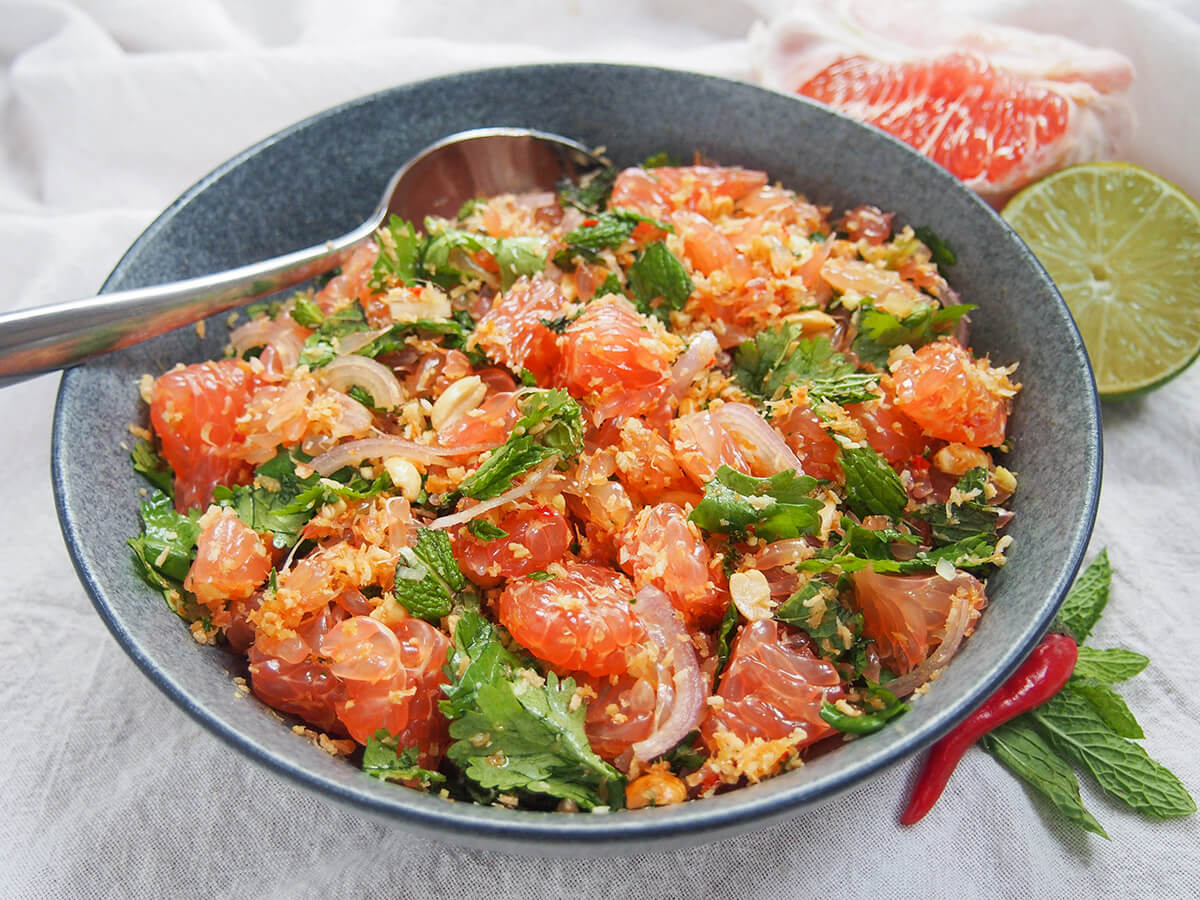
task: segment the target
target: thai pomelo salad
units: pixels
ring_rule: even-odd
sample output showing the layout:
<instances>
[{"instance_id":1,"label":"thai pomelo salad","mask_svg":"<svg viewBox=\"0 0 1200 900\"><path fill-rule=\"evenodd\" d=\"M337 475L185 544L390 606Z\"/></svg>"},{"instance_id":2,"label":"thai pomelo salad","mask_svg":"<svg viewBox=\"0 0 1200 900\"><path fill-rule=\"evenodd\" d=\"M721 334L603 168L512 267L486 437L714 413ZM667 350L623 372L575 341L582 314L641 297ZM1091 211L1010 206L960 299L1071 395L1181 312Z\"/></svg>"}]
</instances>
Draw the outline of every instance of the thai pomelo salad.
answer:
<instances>
[{"instance_id":1,"label":"thai pomelo salad","mask_svg":"<svg viewBox=\"0 0 1200 900\"><path fill-rule=\"evenodd\" d=\"M986 573L1004 563L1014 475L1002 466L1015 365L996 366L970 348L965 304L938 268L954 262L949 246L927 230L894 226L892 214L865 205L838 215L744 167L662 165L654 159L620 172L609 167L547 193L480 198L465 205L455 220L390 221L325 283L258 309L232 331L227 356L142 378L150 425L132 458L147 480L134 563L203 644L223 644L246 659L248 690L328 751L348 756L371 775L456 799L541 810L579 811L672 804L737 787L801 765L807 755L884 726L950 661L986 606Z\"/></svg>"}]
</instances>

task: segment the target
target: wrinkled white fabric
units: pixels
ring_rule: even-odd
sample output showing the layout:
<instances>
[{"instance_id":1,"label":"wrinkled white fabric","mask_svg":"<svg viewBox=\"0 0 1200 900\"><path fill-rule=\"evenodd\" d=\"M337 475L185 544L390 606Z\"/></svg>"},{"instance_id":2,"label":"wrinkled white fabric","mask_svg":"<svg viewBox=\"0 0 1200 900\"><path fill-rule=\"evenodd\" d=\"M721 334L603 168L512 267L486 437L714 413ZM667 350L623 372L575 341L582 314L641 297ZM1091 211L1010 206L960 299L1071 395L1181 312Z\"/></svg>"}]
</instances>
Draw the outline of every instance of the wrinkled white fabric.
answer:
<instances>
[{"instance_id":1,"label":"wrinkled white fabric","mask_svg":"<svg viewBox=\"0 0 1200 900\"><path fill-rule=\"evenodd\" d=\"M832 805L764 831L688 850L620 859L532 859L458 849L335 806L248 762L190 720L140 674L105 630L74 574L57 527L48 475L50 425L56 376L0 390L4 539L0 541L0 608L5 626L0 697L7 734L0 750L0 895L20 897L323 896L506 897L1155 897L1200 896L1200 819L1147 822L1110 803L1084 778L1085 799L1114 842L1071 832L990 757L972 750L929 819L913 830L895 824L915 763L904 764ZM706 6L686 0L532 2L365 3L111 0L2 0L0 9L0 309L90 295L143 227L180 192L226 158L282 126L342 100L404 81L486 65L569 58L648 62L745 78L752 68L746 36L756 17L768 18L789 4L772 0ZM1200 567L1196 475L1200 429L1200 366L1159 391L1124 405L1105 405L1105 486L1092 550L1108 545L1117 573L1110 607L1092 643L1125 646L1151 655L1150 671L1122 688L1146 729L1148 750L1200 792L1200 705L1194 693L1194 649L1200 635L1192 598ZM1140 71L1135 95L1142 129L1130 156L1169 175L1200 197L1195 109L1200 73L1200 3L1121 0L1097 4L999 0L979 9L1010 24L1031 24L1129 54Z\"/></svg>"}]
</instances>

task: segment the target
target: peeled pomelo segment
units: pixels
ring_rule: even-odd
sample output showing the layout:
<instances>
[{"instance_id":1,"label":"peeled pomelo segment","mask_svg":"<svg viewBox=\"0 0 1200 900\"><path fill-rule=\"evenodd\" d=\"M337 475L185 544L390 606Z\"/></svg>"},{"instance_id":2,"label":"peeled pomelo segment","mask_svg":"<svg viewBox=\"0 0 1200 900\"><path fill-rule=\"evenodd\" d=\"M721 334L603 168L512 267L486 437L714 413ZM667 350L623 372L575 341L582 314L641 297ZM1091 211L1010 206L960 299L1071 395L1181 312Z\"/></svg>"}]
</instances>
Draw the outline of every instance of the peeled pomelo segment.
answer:
<instances>
[{"instance_id":1,"label":"peeled pomelo segment","mask_svg":"<svg viewBox=\"0 0 1200 900\"><path fill-rule=\"evenodd\" d=\"M969 54L949 54L929 61L889 63L858 56L839 60L799 87L799 92L892 133L934 160L965 182L1008 187L1031 171L1042 168L1048 158L1059 159L1070 153L1069 138L1073 101L1052 88L1005 72Z\"/></svg>"}]
</instances>

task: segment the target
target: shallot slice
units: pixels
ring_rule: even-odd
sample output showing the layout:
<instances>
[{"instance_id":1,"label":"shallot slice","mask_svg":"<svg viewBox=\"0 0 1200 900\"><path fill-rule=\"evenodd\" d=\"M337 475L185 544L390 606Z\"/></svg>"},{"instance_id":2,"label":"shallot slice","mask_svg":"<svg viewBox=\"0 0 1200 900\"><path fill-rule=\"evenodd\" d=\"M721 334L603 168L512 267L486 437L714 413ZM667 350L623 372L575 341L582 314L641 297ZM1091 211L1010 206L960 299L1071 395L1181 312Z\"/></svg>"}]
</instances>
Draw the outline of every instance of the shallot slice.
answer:
<instances>
[{"instance_id":1,"label":"shallot slice","mask_svg":"<svg viewBox=\"0 0 1200 900\"><path fill-rule=\"evenodd\" d=\"M547 476L557 461L556 457L547 460L533 470L520 485L494 498L476 504L454 513L433 520L425 527L437 529L449 528L465 523L490 510L497 508L531 493Z\"/></svg>"},{"instance_id":2,"label":"shallot slice","mask_svg":"<svg viewBox=\"0 0 1200 900\"><path fill-rule=\"evenodd\" d=\"M436 449L394 436L369 437L343 443L316 457L308 465L324 477L348 465L355 465L366 459L399 456L425 464L444 463L454 456L464 455L461 450Z\"/></svg>"},{"instance_id":3,"label":"shallot slice","mask_svg":"<svg viewBox=\"0 0 1200 900\"><path fill-rule=\"evenodd\" d=\"M960 645L971 619L972 606L967 597L957 594L953 598L951 608L946 620L946 634L937 649L917 667L884 685L891 693L899 697L907 695L928 681L932 675L947 664L952 658Z\"/></svg>"},{"instance_id":4,"label":"shallot slice","mask_svg":"<svg viewBox=\"0 0 1200 900\"><path fill-rule=\"evenodd\" d=\"M698 726L708 691L697 657L695 649L683 624L665 593L651 584L636 593L636 609L648 633L659 648L657 696L652 731L646 738L631 745L634 758L645 761L652 760L671 749Z\"/></svg>"}]
</instances>

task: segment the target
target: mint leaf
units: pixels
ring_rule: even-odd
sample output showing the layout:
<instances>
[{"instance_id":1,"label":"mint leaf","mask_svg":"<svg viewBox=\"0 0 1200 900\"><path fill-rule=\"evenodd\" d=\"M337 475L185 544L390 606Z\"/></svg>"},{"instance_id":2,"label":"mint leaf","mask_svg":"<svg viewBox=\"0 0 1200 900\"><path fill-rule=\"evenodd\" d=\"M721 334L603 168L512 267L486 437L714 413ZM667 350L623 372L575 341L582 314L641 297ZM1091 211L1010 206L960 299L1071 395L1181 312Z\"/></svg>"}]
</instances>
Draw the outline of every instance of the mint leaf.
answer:
<instances>
[{"instance_id":1,"label":"mint leaf","mask_svg":"<svg viewBox=\"0 0 1200 900\"><path fill-rule=\"evenodd\" d=\"M1149 662L1147 657L1121 648L1099 649L1080 647L1073 677L1091 680L1106 684L1125 680L1135 676L1145 669Z\"/></svg>"},{"instance_id":2,"label":"mint leaf","mask_svg":"<svg viewBox=\"0 0 1200 900\"><path fill-rule=\"evenodd\" d=\"M624 290L620 281L615 274L610 272L606 276L604 280L597 289L594 297L597 298L609 294L624 296Z\"/></svg>"},{"instance_id":3,"label":"mint leaf","mask_svg":"<svg viewBox=\"0 0 1200 900\"><path fill-rule=\"evenodd\" d=\"M926 226L921 226L914 228L914 235L929 248L931 254L931 259L940 267L950 266L956 264L956 255L951 248L948 242L939 237L932 229Z\"/></svg>"},{"instance_id":4,"label":"mint leaf","mask_svg":"<svg viewBox=\"0 0 1200 900\"><path fill-rule=\"evenodd\" d=\"M484 519L473 519L468 524L467 528L470 533L481 540L487 542L498 539L510 537L509 533L503 529Z\"/></svg>"},{"instance_id":5,"label":"mint leaf","mask_svg":"<svg viewBox=\"0 0 1200 900\"><path fill-rule=\"evenodd\" d=\"M469 277L473 277L471 269L465 268L463 254L468 256L478 251L484 251L493 257L499 270L502 290L507 290L522 275L531 276L542 272L545 267L545 243L541 238L530 236L498 238L485 234L435 226L427 219L426 227L429 234L421 260L419 275L420 279L432 281L444 287L450 287Z\"/></svg>"},{"instance_id":6,"label":"mint leaf","mask_svg":"<svg viewBox=\"0 0 1200 900\"><path fill-rule=\"evenodd\" d=\"M556 190L560 203L563 207L572 206L586 213L600 213L606 208L612 189L619 171L613 166L606 166L593 172L584 175L577 184L565 178L557 183Z\"/></svg>"},{"instance_id":7,"label":"mint leaf","mask_svg":"<svg viewBox=\"0 0 1200 900\"><path fill-rule=\"evenodd\" d=\"M1112 572L1106 549L1102 549L1095 559L1077 578L1058 613L1057 621L1081 643L1088 637L1108 602Z\"/></svg>"},{"instance_id":8,"label":"mint leaf","mask_svg":"<svg viewBox=\"0 0 1200 900\"><path fill-rule=\"evenodd\" d=\"M454 556L450 539L444 530L419 528L414 546L400 549L400 559L396 567L393 591L398 602L414 616L431 621L436 621L449 614L453 603L468 584Z\"/></svg>"},{"instance_id":9,"label":"mint leaf","mask_svg":"<svg viewBox=\"0 0 1200 900\"><path fill-rule=\"evenodd\" d=\"M560 681L552 671L540 687L534 680L520 678L481 685L475 696L475 707L450 725L450 736L455 739L446 756L461 768L466 776L485 788L506 791L520 790L571 800L586 809L604 805L622 807L624 776L592 751L584 730L586 703L572 703L577 684L571 677Z\"/></svg>"},{"instance_id":10,"label":"mint leaf","mask_svg":"<svg viewBox=\"0 0 1200 900\"><path fill-rule=\"evenodd\" d=\"M1109 838L1103 828L1084 807L1077 779L1071 766L1055 753L1032 725L1023 716L998 727L980 740L981 746L1014 774L1043 796L1066 818L1088 831Z\"/></svg>"},{"instance_id":11,"label":"mint leaf","mask_svg":"<svg viewBox=\"0 0 1200 900\"><path fill-rule=\"evenodd\" d=\"M356 301L322 317L311 335L307 338L301 352L299 362L313 369L328 365L337 355L336 340L353 333L368 330L370 326L360 303ZM308 314L303 314L307 321L315 321L314 317Z\"/></svg>"},{"instance_id":12,"label":"mint leaf","mask_svg":"<svg viewBox=\"0 0 1200 900\"><path fill-rule=\"evenodd\" d=\"M397 738L391 735L385 728L380 728L368 741L363 751L362 770L366 773L382 780L401 781L421 781L427 786L434 783L441 783L445 781L445 776L438 772L422 768L418 764L419 753L416 746L410 746L399 751Z\"/></svg>"},{"instance_id":13,"label":"mint leaf","mask_svg":"<svg viewBox=\"0 0 1200 900\"><path fill-rule=\"evenodd\" d=\"M829 401L840 404L861 402L877 398L873 389L879 380L879 375L857 372L854 364L834 349L828 337L804 338L802 328L798 323L786 323L760 331L753 340L743 342L736 350L733 373L742 389L763 399L777 399L787 394L793 385L806 386L811 403Z\"/></svg>"},{"instance_id":14,"label":"mint leaf","mask_svg":"<svg viewBox=\"0 0 1200 900\"><path fill-rule=\"evenodd\" d=\"M898 475L876 451L869 447L842 448L840 459L845 477L845 499L851 510L861 517L872 515L883 515L899 520L907 504L908 495Z\"/></svg>"},{"instance_id":15,"label":"mint leaf","mask_svg":"<svg viewBox=\"0 0 1200 900\"><path fill-rule=\"evenodd\" d=\"M858 735L872 734L884 727L890 721L911 709L908 704L902 701L884 687L868 682L866 695L878 701L880 706L867 702L860 705L865 712L861 715L849 715L828 701L823 701L820 713L820 718L839 732Z\"/></svg>"},{"instance_id":16,"label":"mint leaf","mask_svg":"<svg viewBox=\"0 0 1200 900\"><path fill-rule=\"evenodd\" d=\"M630 210L621 209L603 212L566 234L563 239L567 247L555 256L555 262L561 269L569 268L574 257L579 256L590 261L595 260L600 252L607 248L618 248L630 238L637 225L644 222L651 224L663 231L673 232L673 227L666 223Z\"/></svg>"},{"instance_id":17,"label":"mint leaf","mask_svg":"<svg viewBox=\"0 0 1200 900\"><path fill-rule=\"evenodd\" d=\"M802 630L812 638L820 655L835 662L861 642L863 620L862 615L851 611L839 601L836 590L822 580L814 577L810 579L774 612L775 619ZM812 603L822 591L826 595L821 602ZM814 615L820 609L820 615Z\"/></svg>"},{"instance_id":18,"label":"mint leaf","mask_svg":"<svg viewBox=\"0 0 1200 900\"><path fill-rule=\"evenodd\" d=\"M449 681L441 687L447 698L439 702L440 710L450 719L460 718L474 707L476 694L480 686L510 679L518 668L533 668L532 658L510 650L501 636L503 630L483 616L477 604L469 603L456 608L457 620L454 625L453 642L444 670Z\"/></svg>"},{"instance_id":19,"label":"mint leaf","mask_svg":"<svg viewBox=\"0 0 1200 900\"><path fill-rule=\"evenodd\" d=\"M173 498L174 492L174 473L170 466L153 448L146 440L139 440L134 446L130 454L133 469L144 477L148 482L168 496Z\"/></svg>"},{"instance_id":20,"label":"mint leaf","mask_svg":"<svg viewBox=\"0 0 1200 900\"><path fill-rule=\"evenodd\" d=\"M663 167L676 167L684 165L683 161L666 151L660 151L646 157L639 166L644 169L649 169Z\"/></svg>"},{"instance_id":21,"label":"mint leaf","mask_svg":"<svg viewBox=\"0 0 1200 900\"><path fill-rule=\"evenodd\" d=\"M817 486L817 480L788 469L767 478L758 478L741 473L723 464L705 487L705 496L688 517L705 531L738 534L752 530L755 535L767 542L814 533L820 527L819 512L822 507L821 501L805 496Z\"/></svg>"},{"instance_id":22,"label":"mint leaf","mask_svg":"<svg viewBox=\"0 0 1200 900\"><path fill-rule=\"evenodd\" d=\"M1107 793L1145 815L1157 818L1165 818L1188 815L1196 811L1196 804L1175 775L1150 757L1142 747L1117 735L1086 698L1070 690L1064 690L1042 706L1032 711L1031 715L1050 743L1059 753L1088 770Z\"/></svg>"},{"instance_id":23,"label":"mint leaf","mask_svg":"<svg viewBox=\"0 0 1200 900\"><path fill-rule=\"evenodd\" d=\"M1142 739L1146 736L1123 698L1105 684L1087 679L1072 677L1068 683L1068 689L1085 697L1108 726L1121 737L1133 739Z\"/></svg>"},{"instance_id":24,"label":"mint leaf","mask_svg":"<svg viewBox=\"0 0 1200 900\"><path fill-rule=\"evenodd\" d=\"M850 347L861 361L870 363L880 370L885 369L891 348L907 344L916 348L933 341L937 336L952 332L962 317L977 307L969 304L940 307L933 300L901 318L879 309L868 299L861 303L856 314L858 334Z\"/></svg>"},{"instance_id":25,"label":"mint leaf","mask_svg":"<svg viewBox=\"0 0 1200 900\"><path fill-rule=\"evenodd\" d=\"M316 303L303 295L297 295L291 313L292 318L303 327L311 329L317 329L322 325L325 319L324 313Z\"/></svg>"},{"instance_id":26,"label":"mint leaf","mask_svg":"<svg viewBox=\"0 0 1200 900\"><path fill-rule=\"evenodd\" d=\"M992 541L997 535L1000 508L986 503L987 470L978 466L964 474L954 487L961 497L968 498L959 503L930 504L916 511L915 516L930 523L933 540L939 544L952 544L981 534Z\"/></svg>"},{"instance_id":27,"label":"mint leaf","mask_svg":"<svg viewBox=\"0 0 1200 900\"><path fill-rule=\"evenodd\" d=\"M646 314L654 314L665 320L668 310L682 310L694 289L694 285L686 269L662 241L657 241L645 247L628 270L629 283L640 311Z\"/></svg>"},{"instance_id":28,"label":"mint leaf","mask_svg":"<svg viewBox=\"0 0 1200 900\"><path fill-rule=\"evenodd\" d=\"M565 390L557 389L532 391L522 402L522 415L507 439L478 469L461 482L459 489L462 494L477 499L488 499L498 496L511 487L515 479L547 459L558 455L563 461L575 458L583 449L582 413L577 403Z\"/></svg>"}]
</instances>

